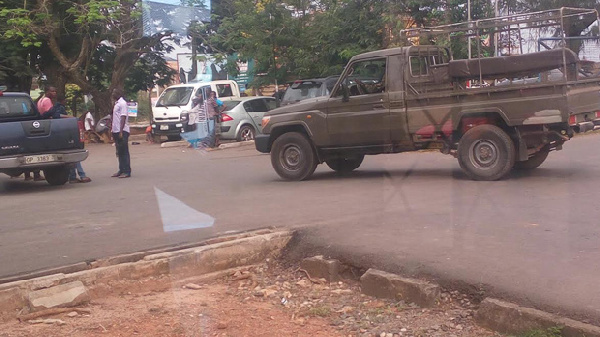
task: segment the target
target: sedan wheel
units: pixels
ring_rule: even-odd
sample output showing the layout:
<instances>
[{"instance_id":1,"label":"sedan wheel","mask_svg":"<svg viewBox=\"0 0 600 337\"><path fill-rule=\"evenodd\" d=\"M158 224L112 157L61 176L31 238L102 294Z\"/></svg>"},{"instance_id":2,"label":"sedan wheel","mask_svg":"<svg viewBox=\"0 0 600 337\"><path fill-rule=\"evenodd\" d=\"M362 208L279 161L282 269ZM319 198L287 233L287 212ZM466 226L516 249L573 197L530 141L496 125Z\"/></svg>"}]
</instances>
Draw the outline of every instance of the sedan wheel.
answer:
<instances>
[{"instance_id":1,"label":"sedan wheel","mask_svg":"<svg viewBox=\"0 0 600 337\"><path fill-rule=\"evenodd\" d=\"M254 128L248 125L245 125L241 127L237 137L238 142L239 141L245 141L254 140L255 136L255 133Z\"/></svg>"}]
</instances>

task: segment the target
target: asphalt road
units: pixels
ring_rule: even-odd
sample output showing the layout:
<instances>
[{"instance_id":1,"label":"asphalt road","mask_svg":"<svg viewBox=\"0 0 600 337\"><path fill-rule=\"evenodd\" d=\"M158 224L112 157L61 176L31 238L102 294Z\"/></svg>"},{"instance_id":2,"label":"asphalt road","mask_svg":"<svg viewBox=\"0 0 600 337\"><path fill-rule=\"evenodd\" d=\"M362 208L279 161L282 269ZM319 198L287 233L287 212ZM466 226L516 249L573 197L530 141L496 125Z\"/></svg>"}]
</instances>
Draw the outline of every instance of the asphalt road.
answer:
<instances>
[{"instance_id":1,"label":"asphalt road","mask_svg":"<svg viewBox=\"0 0 600 337\"><path fill-rule=\"evenodd\" d=\"M319 166L312 180L296 183L281 181L271 167L269 156L257 154L252 146L206 153L180 148L163 149L155 145L142 144L131 147L133 175L130 179L109 178L118 166L113 147L106 145L89 145L90 158L83 163L91 183L53 186L0 176L0 277L128 252L195 241L229 231L272 226L303 227L303 245L358 263L379 266L389 271L435 278L443 282L462 282L479 287L487 293L600 324L600 293L596 290L600 275L600 192L594 188L600 181L600 135L592 134L570 140L561 151L553 153L539 169L526 173L513 174L509 179L496 182L477 182L466 179L454 158L436 153L411 153L367 157L359 170L347 176L337 176L324 165ZM172 209L203 213L181 218L168 212Z\"/></svg>"}]
</instances>

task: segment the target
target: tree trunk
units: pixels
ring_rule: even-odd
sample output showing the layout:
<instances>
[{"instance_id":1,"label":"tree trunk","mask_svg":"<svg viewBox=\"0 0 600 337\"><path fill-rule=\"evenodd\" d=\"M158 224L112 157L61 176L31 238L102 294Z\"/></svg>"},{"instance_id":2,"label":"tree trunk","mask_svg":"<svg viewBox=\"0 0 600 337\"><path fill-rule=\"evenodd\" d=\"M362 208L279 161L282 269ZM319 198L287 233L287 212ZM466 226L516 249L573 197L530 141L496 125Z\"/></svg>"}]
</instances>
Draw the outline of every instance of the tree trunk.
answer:
<instances>
[{"instance_id":1,"label":"tree trunk","mask_svg":"<svg viewBox=\"0 0 600 337\"><path fill-rule=\"evenodd\" d=\"M113 106L111 99L110 91L93 91L92 94L92 100L94 103L94 109L93 115L95 120L97 121L107 115L112 114L112 110Z\"/></svg>"}]
</instances>

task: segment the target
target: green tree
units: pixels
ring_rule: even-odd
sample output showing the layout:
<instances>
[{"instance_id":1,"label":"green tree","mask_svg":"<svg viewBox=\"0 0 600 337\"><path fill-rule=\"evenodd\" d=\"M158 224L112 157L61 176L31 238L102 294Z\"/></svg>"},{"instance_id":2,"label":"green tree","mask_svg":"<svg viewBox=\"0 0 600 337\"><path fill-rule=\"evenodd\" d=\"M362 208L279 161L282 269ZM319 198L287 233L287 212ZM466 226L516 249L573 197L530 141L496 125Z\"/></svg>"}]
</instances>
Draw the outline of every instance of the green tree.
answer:
<instances>
[{"instance_id":1,"label":"green tree","mask_svg":"<svg viewBox=\"0 0 600 337\"><path fill-rule=\"evenodd\" d=\"M18 39L24 47L40 46L39 66L50 82L58 88L60 93L64 93L65 83L77 84L83 92L91 94L97 110L102 114L111 112L110 93L114 88L124 88L127 80L138 61L150 54L161 55L169 48L163 43L168 33L146 37L142 35L141 14L141 2L133 0L114 1L102 0L31 0L28 10L18 7L12 2L13 7L6 7L0 10L0 15L7 23L7 28L2 33L3 39ZM164 60L157 63L157 57L149 57L151 64L159 67L148 69L149 72L164 69ZM145 86L152 86L146 82Z\"/></svg>"}]
</instances>

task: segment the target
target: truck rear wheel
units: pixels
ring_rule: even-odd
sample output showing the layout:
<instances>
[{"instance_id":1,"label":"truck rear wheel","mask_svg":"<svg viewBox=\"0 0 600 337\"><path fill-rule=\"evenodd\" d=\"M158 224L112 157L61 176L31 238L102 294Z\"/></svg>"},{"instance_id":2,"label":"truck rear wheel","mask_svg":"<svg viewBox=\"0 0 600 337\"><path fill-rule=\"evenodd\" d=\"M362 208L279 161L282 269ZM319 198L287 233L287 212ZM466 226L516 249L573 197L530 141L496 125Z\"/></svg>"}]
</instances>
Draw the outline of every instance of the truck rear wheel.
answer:
<instances>
[{"instance_id":1,"label":"truck rear wheel","mask_svg":"<svg viewBox=\"0 0 600 337\"><path fill-rule=\"evenodd\" d=\"M467 131L460 140L458 147L458 160L460 165L463 170L471 179L478 180L491 181L500 179L510 172L514 165L515 161L515 147L513 142L509 136L500 128L496 126L486 124L477 126Z\"/></svg>"},{"instance_id":2,"label":"truck rear wheel","mask_svg":"<svg viewBox=\"0 0 600 337\"><path fill-rule=\"evenodd\" d=\"M350 158L340 158L332 159L325 161L328 166L333 170L339 173L347 173L359 168L364 158L364 155L359 155L361 156Z\"/></svg>"},{"instance_id":3,"label":"truck rear wheel","mask_svg":"<svg viewBox=\"0 0 600 337\"><path fill-rule=\"evenodd\" d=\"M310 142L305 135L297 132L290 132L282 135L273 142L271 153L271 162L273 167L279 176L287 180L300 181L309 178L315 170L318 163L315 153Z\"/></svg>"},{"instance_id":4,"label":"truck rear wheel","mask_svg":"<svg viewBox=\"0 0 600 337\"><path fill-rule=\"evenodd\" d=\"M515 162L514 169L523 170L529 170L534 169L540 166L547 158L550 151L549 146L544 146L540 151L536 153L527 160L525 161Z\"/></svg>"},{"instance_id":5,"label":"truck rear wheel","mask_svg":"<svg viewBox=\"0 0 600 337\"><path fill-rule=\"evenodd\" d=\"M70 170L67 166L58 166L60 167L55 167L44 169L44 173L46 180L49 184L54 186L63 185L67 182L69 178Z\"/></svg>"}]
</instances>

